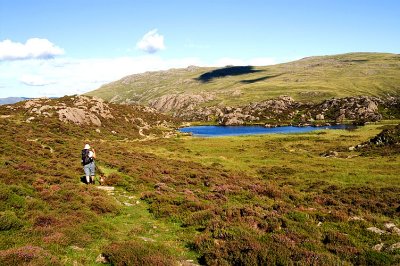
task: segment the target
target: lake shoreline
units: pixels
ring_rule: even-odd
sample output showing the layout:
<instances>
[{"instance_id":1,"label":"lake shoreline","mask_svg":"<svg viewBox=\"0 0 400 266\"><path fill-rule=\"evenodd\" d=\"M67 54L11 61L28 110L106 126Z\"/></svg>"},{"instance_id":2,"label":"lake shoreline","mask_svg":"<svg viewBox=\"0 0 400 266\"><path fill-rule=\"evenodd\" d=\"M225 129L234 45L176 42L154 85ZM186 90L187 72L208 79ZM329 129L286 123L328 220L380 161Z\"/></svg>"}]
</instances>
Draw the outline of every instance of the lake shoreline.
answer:
<instances>
[{"instance_id":1,"label":"lake shoreline","mask_svg":"<svg viewBox=\"0 0 400 266\"><path fill-rule=\"evenodd\" d=\"M355 130L358 126L351 124L336 124L338 125L312 126L292 126L294 125L286 126L280 126L268 127L259 125L243 126L210 125L190 126L182 127L178 129L180 133L189 134L198 137L212 137L235 136L253 135L270 134L287 134L302 133L306 133L320 129L330 129Z\"/></svg>"}]
</instances>

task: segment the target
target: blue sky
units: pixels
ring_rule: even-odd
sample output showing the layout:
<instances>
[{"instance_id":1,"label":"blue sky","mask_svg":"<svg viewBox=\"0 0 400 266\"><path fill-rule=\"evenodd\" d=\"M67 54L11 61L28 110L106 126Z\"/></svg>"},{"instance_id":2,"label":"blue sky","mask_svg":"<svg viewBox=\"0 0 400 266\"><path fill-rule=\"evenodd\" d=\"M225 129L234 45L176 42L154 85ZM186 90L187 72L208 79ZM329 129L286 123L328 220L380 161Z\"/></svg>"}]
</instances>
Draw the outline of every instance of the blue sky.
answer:
<instances>
[{"instance_id":1,"label":"blue sky","mask_svg":"<svg viewBox=\"0 0 400 266\"><path fill-rule=\"evenodd\" d=\"M342 0L283 0L279 1L257 0L204 0L200 1L180 0L165 1L157 0L138 1L132 0L79 0L0 0L0 97L17 96L37 97L81 93L98 88L102 84L118 79L129 74L193 65L209 66L240 65L264 65L289 61L308 56L358 52L381 52L400 53L400 1Z\"/></svg>"}]
</instances>

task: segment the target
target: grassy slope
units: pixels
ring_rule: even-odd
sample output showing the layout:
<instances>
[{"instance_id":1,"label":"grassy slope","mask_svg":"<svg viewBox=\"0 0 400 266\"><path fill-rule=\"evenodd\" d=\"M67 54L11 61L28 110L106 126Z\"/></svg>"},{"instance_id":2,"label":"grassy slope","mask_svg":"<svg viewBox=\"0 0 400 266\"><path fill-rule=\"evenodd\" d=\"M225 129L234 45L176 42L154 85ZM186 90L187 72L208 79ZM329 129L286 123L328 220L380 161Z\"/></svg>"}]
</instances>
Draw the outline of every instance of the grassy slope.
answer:
<instances>
[{"instance_id":1,"label":"grassy slope","mask_svg":"<svg viewBox=\"0 0 400 266\"><path fill-rule=\"evenodd\" d=\"M100 253L105 251L111 243L121 244L128 240L140 244L145 253L154 252L153 257L147 260L163 258L167 261L189 258L195 256L182 245L181 238L185 239L185 231L175 224L155 220L147 210L147 204L140 200L140 192L132 190L128 193L121 185L114 196L80 182L83 171L80 164L80 151L86 141L95 147L99 156L106 151L112 157L124 162L123 154L126 140L136 142L140 137L134 124L123 123L120 119L118 124L103 123L102 133L95 132L96 126L77 126L73 124L60 122L57 116L46 118L36 118L30 123L25 122L30 115L22 109L11 110L3 106L0 110L1 151L0 156L0 265L96 265L95 260ZM103 172L110 177L109 181L114 183L121 179L128 180L132 178L106 166L111 160L99 158L98 164ZM147 122L153 122L161 118L154 114L142 113L136 109L135 116L145 118ZM133 111L125 106L113 106L113 114L127 114ZM46 103L53 104L59 101L69 103L68 97ZM141 237L153 238L156 243L146 243ZM112 129L117 130L118 136L107 132ZM151 134L162 134L156 130ZM159 248L163 251L154 251Z\"/></svg>"},{"instance_id":2,"label":"grassy slope","mask_svg":"<svg viewBox=\"0 0 400 266\"><path fill-rule=\"evenodd\" d=\"M398 96L400 88L400 56L395 54L371 53L351 53L338 55L305 58L294 62L262 67L255 67L256 72L241 75L220 77L204 82L196 80L203 74L217 69L214 68L199 68L177 69L128 76L118 81L105 85L98 89L86 94L110 100L118 94L117 102L122 102L126 99L131 99L142 104L147 104L149 100L166 94L179 93L189 93L198 94L203 92L207 93L211 92L216 94L216 100L207 104L222 103L226 105L239 105L276 97L282 95L290 95L296 100L317 102L327 98L363 95L383 96L389 94ZM240 97L231 95L235 91L241 93Z\"/></svg>"},{"instance_id":3,"label":"grassy slope","mask_svg":"<svg viewBox=\"0 0 400 266\"><path fill-rule=\"evenodd\" d=\"M161 261L168 265L175 261L201 256L202 262L210 264L250 264L257 260L264 264L289 264L294 261L304 264L333 265L341 261L359 264L387 264L400 262L398 251L390 251L389 246L400 241L400 237L393 234L378 235L365 230L372 225L382 229L385 222L392 222L399 226L398 207L400 155L363 157L357 152L348 152L348 147L365 141L380 132L380 125L370 125L353 132L343 131L326 131L295 135L279 135L208 139L181 137L138 142L131 136L98 135L91 126L80 128L48 119L25 123L26 115L14 112L12 117L1 117L0 168L0 262L7 265L19 265L29 262L33 265L95 265L94 260L100 252L108 253L116 264L140 258L143 265L154 264ZM82 172L79 162L80 149L86 140L96 147L99 165L118 191L113 196L78 182ZM322 158L320 154L330 150L339 151L339 158ZM371 247L381 242L385 244L382 252L373 251ZM156 242L144 242L143 236ZM364 219L351 221L356 216ZM134 206L120 204L126 202Z\"/></svg>"},{"instance_id":4,"label":"grassy slope","mask_svg":"<svg viewBox=\"0 0 400 266\"><path fill-rule=\"evenodd\" d=\"M341 260L358 264L389 264L399 260L399 253L387 250L390 245L399 241L400 236L392 235L377 236L365 229L374 226L384 229L384 223L393 222L400 227L400 221L398 217L399 205L396 195L400 190L400 158L398 154L390 157L375 156L371 157L360 156L359 152L352 152L347 148L368 140L381 131L381 125L377 124L361 128L355 131L331 130L303 134L213 138L185 138L177 140L166 140L130 147L132 151L149 152L161 157L200 162L206 166L229 170L253 176L250 187L262 184L270 189L268 197L249 193L250 188L244 188L242 183L228 178L224 181L228 192L223 193L229 200L218 204L224 210L221 215L227 226L235 228L236 224L227 215L237 209L253 210L249 214L253 219L259 210L271 208L270 212L276 212L286 228L265 230L258 228L250 231L261 239L275 239L281 237L289 238L279 244L300 246L311 252L320 252L318 256L323 260L317 260L313 263L331 265L338 262L325 253L325 249L336 254ZM214 220L205 231L212 235L215 241L221 241L220 245L213 245L200 237L195 240L200 242L199 247L208 257L208 262L215 260L220 256L226 259L225 248L234 254L237 250L222 245L226 239L213 235ZM387 249L381 253L374 252L371 247L382 242ZM325 158L320 155L332 150L339 152L338 158ZM298 250L298 255L303 254L304 258L299 264L312 264L307 258L311 254ZM287 255L284 250L278 250L285 265L288 256L292 259L296 255ZM275 225L269 213L262 218L271 226ZM239 223L247 229L245 219L251 217L239 216ZM235 183L244 189L240 192L235 191ZM204 248L202 240L211 245ZM245 244L231 240L239 246ZM328 240L333 233L334 239ZM265 252L273 247L268 246ZM203 224L197 224L201 229ZM165 206L171 205L165 202Z\"/></svg>"}]
</instances>

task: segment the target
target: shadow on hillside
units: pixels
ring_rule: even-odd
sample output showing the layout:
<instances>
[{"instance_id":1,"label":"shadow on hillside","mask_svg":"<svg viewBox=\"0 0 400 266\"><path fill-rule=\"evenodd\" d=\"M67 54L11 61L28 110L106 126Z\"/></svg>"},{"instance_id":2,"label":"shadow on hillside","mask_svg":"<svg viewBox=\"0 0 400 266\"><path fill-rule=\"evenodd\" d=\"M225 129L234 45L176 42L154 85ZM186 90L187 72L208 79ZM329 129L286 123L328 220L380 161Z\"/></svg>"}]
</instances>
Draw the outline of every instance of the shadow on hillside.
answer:
<instances>
[{"instance_id":1,"label":"shadow on hillside","mask_svg":"<svg viewBox=\"0 0 400 266\"><path fill-rule=\"evenodd\" d=\"M228 66L230 67L225 67L220 69L212 70L214 71L207 72L199 76L196 80L203 82L209 82L214 79L229 76L235 76L248 74L253 73L260 72L263 70L255 70L254 67L250 66Z\"/></svg>"},{"instance_id":2,"label":"shadow on hillside","mask_svg":"<svg viewBox=\"0 0 400 266\"><path fill-rule=\"evenodd\" d=\"M242 80L241 83L244 83L249 84L257 82L262 81L269 79L271 79L282 75L284 74L275 74L277 75L272 75L259 78L255 79L246 80Z\"/></svg>"}]
</instances>

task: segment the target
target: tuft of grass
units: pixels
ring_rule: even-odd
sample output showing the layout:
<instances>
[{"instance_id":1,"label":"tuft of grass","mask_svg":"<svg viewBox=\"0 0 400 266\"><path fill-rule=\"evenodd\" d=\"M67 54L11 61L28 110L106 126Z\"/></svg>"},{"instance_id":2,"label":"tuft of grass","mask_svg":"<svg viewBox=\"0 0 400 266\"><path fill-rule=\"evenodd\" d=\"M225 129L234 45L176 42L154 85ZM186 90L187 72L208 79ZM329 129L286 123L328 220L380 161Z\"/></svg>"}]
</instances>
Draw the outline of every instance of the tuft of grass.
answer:
<instances>
[{"instance_id":1,"label":"tuft of grass","mask_svg":"<svg viewBox=\"0 0 400 266\"><path fill-rule=\"evenodd\" d=\"M114 242L104 247L103 255L110 261L112 265L163 265L167 266L172 265L177 265L172 256L165 247L150 242L146 242L135 240L129 240L131 241L118 242Z\"/></svg>"},{"instance_id":2,"label":"tuft of grass","mask_svg":"<svg viewBox=\"0 0 400 266\"><path fill-rule=\"evenodd\" d=\"M0 231L6 231L11 230L18 229L22 228L24 224L22 220L18 218L14 212L12 211L7 211L3 212L0 212Z\"/></svg>"}]
</instances>

